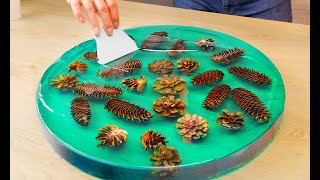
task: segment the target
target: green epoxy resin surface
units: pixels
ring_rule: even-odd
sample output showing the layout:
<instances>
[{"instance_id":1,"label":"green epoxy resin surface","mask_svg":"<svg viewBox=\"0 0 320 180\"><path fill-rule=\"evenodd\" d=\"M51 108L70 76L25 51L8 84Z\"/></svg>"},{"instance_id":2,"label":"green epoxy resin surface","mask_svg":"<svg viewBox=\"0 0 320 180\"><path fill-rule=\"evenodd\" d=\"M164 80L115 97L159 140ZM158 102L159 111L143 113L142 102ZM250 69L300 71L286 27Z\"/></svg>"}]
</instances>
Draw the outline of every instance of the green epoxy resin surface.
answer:
<instances>
[{"instance_id":1,"label":"green epoxy resin surface","mask_svg":"<svg viewBox=\"0 0 320 180\"><path fill-rule=\"evenodd\" d=\"M96 51L96 45L93 39L80 44L63 54L54 64L49 67L42 77L37 94L37 103L40 116L43 122L55 137L62 142L69 148L91 159L112 165L131 168L143 168L153 165L149 158L152 151L143 150L140 140L141 135L148 130L153 130L166 135L167 145L172 146L179 151L182 161L180 166L195 166L213 161L230 155L244 148L255 141L271 127L284 110L285 90L281 75L269 59L259 51L250 45L238 39L222 33L193 27L177 26L148 26L124 30L133 37L139 47L143 40L150 34L156 31L167 31L170 38L186 40L187 49L198 49L198 52L185 52L176 58L170 58L166 52L153 52L137 51L131 59L141 60L142 68L121 78L99 78L96 72L104 67L96 62L83 59L82 55L89 51ZM100 99L88 98L91 110L91 120L88 126L84 127L76 123L72 117L70 110L71 102L77 95L73 93L72 89L65 91L57 90L50 85L50 79L55 78L60 74L68 74L68 65L76 59L88 64L88 69L81 74L71 70L70 74L76 74L80 83L95 83L120 87L125 91L119 98L148 109L154 116L146 123L135 123L125 119L119 118L104 108L104 104L107 99ZM176 121L180 116L173 118L159 117L152 109L153 101L162 95L153 90L152 83L159 76L148 71L148 64L160 59L167 59L173 62L175 67L172 73L184 79L187 84L187 93L180 97L186 105L187 113L201 115L207 120L210 126L209 132L206 138L192 143L184 142L176 130ZM271 114L270 123L260 124L253 118L248 116L235 102L230 95L217 110L211 111L202 108L202 103L212 88L223 83L227 84L232 88L242 87L255 93L267 107ZM103 127L107 124L115 124L128 132L127 142L118 148L114 149L107 147L103 149L96 146L100 142L94 138L98 135L98 129ZM259 86L231 74L226 69L231 66L238 66L251 68L267 75L272 79L272 84L268 86ZM239 131L231 131L224 128L215 123L217 116L224 108L230 112L241 111L245 117L245 124ZM211 60L211 55L226 49L235 48L245 48L245 55L235 62L229 65L219 65ZM195 75L212 69L221 70L225 75L221 82L205 86L195 86L189 82ZM143 75L147 78L147 85L142 93L130 90L122 86L121 81L126 77L138 78ZM196 71L184 76L177 67L177 60L189 57L201 62L199 67ZM200 38L213 38L217 46L214 51L203 51L193 43ZM165 43L161 48L169 48ZM106 65L120 63L116 61Z\"/></svg>"}]
</instances>

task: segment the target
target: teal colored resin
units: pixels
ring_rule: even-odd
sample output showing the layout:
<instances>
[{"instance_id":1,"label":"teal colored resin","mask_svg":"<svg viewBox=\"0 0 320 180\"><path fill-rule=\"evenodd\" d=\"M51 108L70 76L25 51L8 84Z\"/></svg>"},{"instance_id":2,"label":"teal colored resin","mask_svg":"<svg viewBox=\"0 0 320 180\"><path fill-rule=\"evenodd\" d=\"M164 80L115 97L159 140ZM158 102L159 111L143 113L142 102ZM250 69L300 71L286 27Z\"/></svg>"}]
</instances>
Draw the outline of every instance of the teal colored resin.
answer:
<instances>
[{"instance_id":1,"label":"teal colored resin","mask_svg":"<svg viewBox=\"0 0 320 180\"><path fill-rule=\"evenodd\" d=\"M205 164L229 156L251 144L264 134L275 122L284 111L285 91L283 82L279 72L269 59L258 50L250 45L238 39L219 32L199 28L182 26L145 26L125 30L127 34L131 35L139 47L148 35L156 31L167 31L170 38L186 40L187 48L201 50L197 52L185 52L176 58L170 58L166 52L155 52L137 51L130 59L137 59L142 61L142 68L124 76L138 78L144 75L147 79L147 85L142 93L131 91L120 83L125 78L99 78L96 73L104 67L96 62L83 59L82 55L89 51L96 51L96 45L93 39L84 42L66 52L53 64L46 70L40 82L37 94L37 103L39 115L45 125L57 139L67 147L88 158L99 162L121 167L139 169L149 168L153 163L148 159L152 151L143 150L140 140L141 135L148 130L153 130L166 135L167 145L172 146L179 151L182 162L180 166L190 167ZM206 119L210 126L209 132L206 138L192 143L184 142L181 136L177 133L175 125L178 118L168 118L157 116L152 109L153 101L162 95L153 90L152 83L159 76L148 71L148 64L160 59L167 59L173 62L175 67L172 73L182 78L187 84L187 94L180 97L186 105L187 113L200 115ZM136 123L116 116L104 108L104 104L107 99L100 99L88 98L91 110L91 121L87 127L77 124L72 117L70 110L71 102L77 95L70 90L65 91L57 90L50 85L50 80L60 74L64 75L68 73L77 75L80 83L95 83L120 87L125 91L119 98L147 109L155 116L146 123ZM211 111L202 108L202 103L212 88L223 83L227 84L232 88L242 87L255 93L267 107L271 115L268 123L260 124L253 118L248 116L235 102L230 94L218 109ZM98 135L98 129L103 127L107 124L115 124L128 132L127 142L118 148L113 149L108 147L104 149L96 147L99 141L94 138ZM272 84L268 86L260 86L229 73L227 68L231 66L238 66L251 68L267 75L272 79ZM237 131L231 131L222 127L215 123L217 116L224 108L230 112L241 111L245 117L245 125ZM223 50L236 47L245 49L245 55L235 62L229 65L219 65L211 60L211 54L218 53ZM189 82L195 75L212 69L222 70L225 75L221 82L205 86L195 86ZM199 69L185 76L177 67L177 60L189 57L200 62ZM217 47L213 50L204 51L192 43L201 38L213 38ZM88 69L81 74L74 71L68 72L68 65L76 59L88 64ZM158 48L169 48L168 44L165 43ZM116 61L109 64L120 63Z\"/></svg>"}]
</instances>

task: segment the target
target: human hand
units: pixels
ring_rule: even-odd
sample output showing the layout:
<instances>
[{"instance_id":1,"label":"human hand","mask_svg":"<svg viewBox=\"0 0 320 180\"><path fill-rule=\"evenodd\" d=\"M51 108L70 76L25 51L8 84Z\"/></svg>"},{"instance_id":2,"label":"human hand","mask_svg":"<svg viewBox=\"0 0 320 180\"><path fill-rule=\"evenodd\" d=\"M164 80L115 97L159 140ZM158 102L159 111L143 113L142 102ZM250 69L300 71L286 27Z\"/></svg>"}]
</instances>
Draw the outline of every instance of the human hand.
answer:
<instances>
[{"instance_id":1,"label":"human hand","mask_svg":"<svg viewBox=\"0 0 320 180\"><path fill-rule=\"evenodd\" d=\"M95 35L99 35L100 33L100 27L98 22L97 15L100 16L104 29L108 35L112 35L113 31L113 28L118 28L119 24L119 17L118 8L116 0L66 0L71 7L74 15L76 19L82 23L84 23L85 19L81 10L81 6L82 6L86 13L92 27L95 34Z\"/></svg>"}]
</instances>

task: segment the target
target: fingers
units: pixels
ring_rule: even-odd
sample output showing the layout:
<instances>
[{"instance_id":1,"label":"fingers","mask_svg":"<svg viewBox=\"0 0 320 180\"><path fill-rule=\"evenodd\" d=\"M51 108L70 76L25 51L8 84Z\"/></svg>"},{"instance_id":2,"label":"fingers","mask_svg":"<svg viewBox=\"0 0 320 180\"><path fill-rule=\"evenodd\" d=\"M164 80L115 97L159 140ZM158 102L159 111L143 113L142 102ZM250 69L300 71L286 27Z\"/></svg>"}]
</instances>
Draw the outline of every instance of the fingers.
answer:
<instances>
[{"instance_id":1,"label":"fingers","mask_svg":"<svg viewBox=\"0 0 320 180\"><path fill-rule=\"evenodd\" d=\"M113 25L113 26L115 29L119 27L119 15L117 1L115 0L106 0L107 5L108 5L111 18Z\"/></svg>"},{"instance_id":2,"label":"fingers","mask_svg":"<svg viewBox=\"0 0 320 180\"><path fill-rule=\"evenodd\" d=\"M112 35L113 31L113 26L109 12L109 9L105 1L99 0L94 0L94 2L95 6L99 13L103 24L106 32L108 35Z\"/></svg>"},{"instance_id":3,"label":"fingers","mask_svg":"<svg viewBox=\"0 0 320 180\"><path fill-rule=\"evenodd\" d=\"M67 1L70 5L72 9L74 15L76 19L80 21L82 23L86 22L85 21L85 19L81 11L80 4L79 0L67 0Z\"/></svg>"},{"instance_id":4,"label":"fingers","mask_svg":"<svg viewBox=\"0 0 320 180\"><path fill-rule=\"evenodd\" d=\"M99 35L100 34L100 30L99 23L98 23L95 11L95 8L92 2L92 0L83 0L81 1L83 6L83 7L87 14L89 20L94 31L95 35Z\"/></svg>"}]
</instances>

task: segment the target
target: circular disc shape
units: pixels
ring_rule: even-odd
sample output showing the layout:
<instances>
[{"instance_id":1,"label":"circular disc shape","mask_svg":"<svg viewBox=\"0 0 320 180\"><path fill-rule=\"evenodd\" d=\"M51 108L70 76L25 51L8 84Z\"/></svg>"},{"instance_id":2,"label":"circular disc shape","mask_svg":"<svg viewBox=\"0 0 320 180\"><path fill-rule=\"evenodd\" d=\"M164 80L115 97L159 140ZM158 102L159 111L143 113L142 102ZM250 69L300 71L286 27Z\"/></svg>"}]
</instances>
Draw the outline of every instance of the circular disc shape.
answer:
<instances>
[{"instance_id":1,"label":"circular disc shape","mask_svg":"<svg viewBox=\"0 0 320 180\"><path fill-rule=\"evenodd\" d=\"M153 152L144 150L140 142L141 135L148 130L153 130L165 135L168 142L166 146L171 146L180 152L181 161L176 179L207 179L211 177L218 177L234 170L246 164L260 153L272 140L280 125L285 101L285 90L283 81L279 72L270 59L254 47L234 37L219 32L195 27L183 26L161 25L163 26L148 26L126 29L125 32L133 37L139 47L148 35L158 31L166 31L169 38L185 40L187 49L195 49L199 51L182 52L178 57L170 57L167 52L152 52L138 50L125 60L134 59L141 60L142 64L141 68L120 78L101 78L97 76L97 72L106 66L116 64L126 58L119 59L103 66L94 61L86 60L82 58L83 53L96 51L96 42L92 39L84 42L67 51L46 70L42 77L38 87L36 98L38 113L44 128L45 136L55 151L71 164L87 173L100 178L109 179L151 179L155 177L150 173L154 169L149 157ZM157 59L167 59L173 62L175 67L172 73L183 79L187 85L185 90L177 96L186 104L186 113L199 115L206 119L210 126L207 137L191 143L185 142L177 132L175 125L180 116L173 118L158 116L152 109L153 101L162 96L152 89L152 84L160 75L149 72L148 65ZM147 109L154 115L147 123L136 123L116 116L104 108L104 103L109 98L101 99L88 98L91 111L91 120L87 127L80 126L73 119L70 111L71 101L78 95L69 90L63 91L53 88L50 84L50 79L58 77L58 74L75 74L80 83L93 83L119 87L125 91L118 98ZM229 95L219 108L212 110L207 110L202 107L202 103L212 88L220 84L228 84L232 89L242 87L256 94L266 106L271 115L268 123L259 124L257 120L247 115ZM116 148L98 148L99 141L95 139L99 132L98 128L103 128L107 124L117 125L128 132L127 142ZM239 66L253 69L269 76L272 80L271 85L265 86L256 85L231 74L226 69L231 66ZM214 123L224 108L231 112L242 112L245 118L245 125L237 131L230 131ZM211 54L238 47L245 49L245 54L233 63L226 65L219 65L211 60ZM191 79L198 74L212 69L221 70L225 75L222 80L213 84L201 86L196 86L190 83ZM132 91L122 86L121 82L124 78L131 77L138 78L145 75L148 83L142 92ZM184 58L191 58L200 62L199 68L191 73L182 73L177 67L177 60ZM217 46L214 50L204 51L193 43L202 38L212 38ZM75 72L68 72L68 65L75 60L81 60L89 65L87 71L81 73ZM171 42L165 42L156 47L162 49L169 49ZM158 170L163 170L163 167L157 167Z\"/></svg>"}]
</instances>

